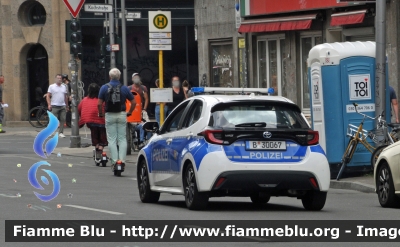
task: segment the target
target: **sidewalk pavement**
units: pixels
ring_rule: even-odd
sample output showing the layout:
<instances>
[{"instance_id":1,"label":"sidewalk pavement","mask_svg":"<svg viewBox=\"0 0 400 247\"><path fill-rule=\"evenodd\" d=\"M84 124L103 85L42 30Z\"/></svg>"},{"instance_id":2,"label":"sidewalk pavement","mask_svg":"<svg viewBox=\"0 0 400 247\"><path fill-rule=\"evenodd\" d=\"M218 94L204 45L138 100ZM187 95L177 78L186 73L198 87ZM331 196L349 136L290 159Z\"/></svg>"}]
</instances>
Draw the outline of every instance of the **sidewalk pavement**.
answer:
<instances>
[{"instance_id":1,"label":"sidewalk pavement","mask_svg":"<svg viewBox=\"0 0 400 247\"><path fill-rule=\"evenodd\" d=\"M375 193L374 183L373 179L373 175L369 174L363 176L343 178L338 181L336 179L332 179L330 184L330 188L339 189L355 190L366 193ZM79 157L92 158L92 153L93 147L91 146L79 148L61 147L58 146L53 153L60 153L63 155L67 155ZM7 127L3 129L5 129L6 133L0 134L0 141L2 136L11 136L20 135L36 137L36 136L43 128L25 127ZM79 131L81 138L81 144L91 144L90 131L88 128L83 127ZM137 152L132 152L132 155L127 155L127 162L136 162L136 157ZM66 139L71 136L71 128L64 128L64 134L66 135ZM105 150L108 154L108 150L106 146Z\"/></svg>"},{"instance_id":2,"label":"sidewalk pavement","mask_svg":"<svg viewBox=\"0 0 400 247\"><path fill-rule=\"evenodd\" d=\"M374 181L373 174L366 174L362 176L343 178L338 181L335 179L331 180L330 187L331 188L338 189L342 189L353 190L362 192L367 193L375 193Z\"/></svg>"}]
</instances>

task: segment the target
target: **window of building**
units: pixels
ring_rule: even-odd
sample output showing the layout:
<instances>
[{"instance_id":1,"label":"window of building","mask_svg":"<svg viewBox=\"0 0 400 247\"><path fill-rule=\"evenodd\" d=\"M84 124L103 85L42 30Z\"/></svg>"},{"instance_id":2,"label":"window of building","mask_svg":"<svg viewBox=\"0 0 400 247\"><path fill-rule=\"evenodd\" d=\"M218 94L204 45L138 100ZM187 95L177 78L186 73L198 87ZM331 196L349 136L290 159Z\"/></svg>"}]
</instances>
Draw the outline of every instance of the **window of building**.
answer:
<instances>
[{"instance_id":1,"label":"window of building","mask_svg":"<svg viewBox=\"0 0 400 247\"><path fill-rule=\"evenodd\" d=\"M25 1L24 3L20 5L18 12L18 18L22 26L38 26L36 25L43 26L46 22L46 12L44 7L40 2L36 1Z\"/></svg>"},{"instance_id":2,"label":"window of building","mask_svg":"<svg viewBox=\"0 0 400 247\"><path fill-rule=\"evenodd\" d=\"M267 36L259 37L257 41L257 52L258 50L257 58L258 80L258 88L268 88L272 87L275 91L274 95L282 95L282 81L284 77L283 74L282 63L284 56L283 52L285 49L284 35L279 36Z\"/></svg>"},{"instance_id":3,"label":"window of building","mask_svg":"<svg viewBox=\"0 0 400 247\"><path fill-rule=\"evenodd\" d=\"M322 44L322 36L319 34L315 34L311 35L307 35L301 36L301 42L300 47L301 51L301 96L302 108L305 113L309 113L310 111L310 92L308 82L308 65L307 63L309 52L315 45Z\"/></svg>"},{"instance_id":4,"label":"window of building","mask_svg":"<svg viewBox=\"0 0 400 247\"><path fill-rule=\"evenodd\" d=\"M233 74L233 63L234 65L233 56L233 47L232 40L227 41L214 41L210 42L210 49L211 54L210 56L211 60L210 62L211 68L210 87L233 87L238 85L234 85Z\"/></svg>"}]
</instances>

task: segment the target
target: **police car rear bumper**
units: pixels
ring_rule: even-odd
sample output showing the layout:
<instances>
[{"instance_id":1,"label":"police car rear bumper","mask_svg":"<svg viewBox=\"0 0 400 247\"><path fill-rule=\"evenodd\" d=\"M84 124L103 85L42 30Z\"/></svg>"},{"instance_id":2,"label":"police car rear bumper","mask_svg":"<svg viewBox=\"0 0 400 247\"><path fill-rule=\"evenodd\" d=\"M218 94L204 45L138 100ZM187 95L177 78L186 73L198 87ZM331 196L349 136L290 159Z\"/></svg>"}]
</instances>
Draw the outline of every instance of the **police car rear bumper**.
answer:
<instances>
[{"instance_id":1,"label":"police car rear bumper","mask_svg":"<svg viewBox=\"0 0 400 247\"><path fill-rule=\"evenodd\" d=\"M265 192L272 195L275 194L279 195L284 194L289 190L299 191L314 190L318 191L320 190L315 176L311 172L291 171L227 171L229 172L224 172L219 175L214 184L211 191L211 195L216 196L230 195L233 196L244 196L253 194L257 192Z\"/></svg>"}]
</instances>

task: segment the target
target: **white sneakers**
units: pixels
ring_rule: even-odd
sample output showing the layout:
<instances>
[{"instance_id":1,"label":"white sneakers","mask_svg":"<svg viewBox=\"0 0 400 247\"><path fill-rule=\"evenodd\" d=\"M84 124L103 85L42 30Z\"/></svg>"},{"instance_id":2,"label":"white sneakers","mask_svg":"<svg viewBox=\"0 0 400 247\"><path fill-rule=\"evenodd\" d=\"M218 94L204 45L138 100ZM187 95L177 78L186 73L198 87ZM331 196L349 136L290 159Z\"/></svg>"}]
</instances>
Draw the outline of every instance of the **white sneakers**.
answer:
<instances>
[{"instance_id":1,"label":"white sneakers","mask_svg":"<svg viewBox=\"0 0 400 247\"><path fill-rule=\"evenodd\" d=\"M59 137L64 138L65 138L65 136L62 132L61 134L60 132Z\"/></svg>"}]
</instances>

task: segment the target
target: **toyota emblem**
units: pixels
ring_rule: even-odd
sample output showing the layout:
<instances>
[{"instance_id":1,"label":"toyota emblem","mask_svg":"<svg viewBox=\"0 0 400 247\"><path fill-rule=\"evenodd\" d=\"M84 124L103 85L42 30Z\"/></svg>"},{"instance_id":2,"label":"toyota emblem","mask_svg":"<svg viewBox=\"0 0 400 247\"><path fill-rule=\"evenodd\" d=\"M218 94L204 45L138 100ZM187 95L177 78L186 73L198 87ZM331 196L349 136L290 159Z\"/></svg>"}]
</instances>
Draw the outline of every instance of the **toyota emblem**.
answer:
<instances>
[{"instance_id":1,"label":"toyota emblem","mask_svg":"<svg viewBox=\"0 0 400 247\"><path fill-rule=\"evenodd\" d=\"M269 132L264 132L263 135L264 138L271 138L272 134Z\"/></svg>"}]
</instances>

